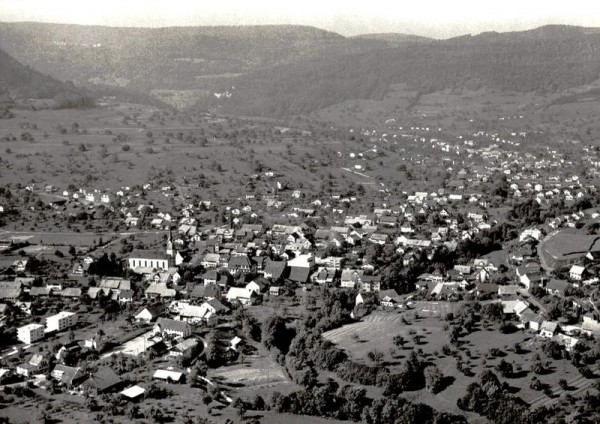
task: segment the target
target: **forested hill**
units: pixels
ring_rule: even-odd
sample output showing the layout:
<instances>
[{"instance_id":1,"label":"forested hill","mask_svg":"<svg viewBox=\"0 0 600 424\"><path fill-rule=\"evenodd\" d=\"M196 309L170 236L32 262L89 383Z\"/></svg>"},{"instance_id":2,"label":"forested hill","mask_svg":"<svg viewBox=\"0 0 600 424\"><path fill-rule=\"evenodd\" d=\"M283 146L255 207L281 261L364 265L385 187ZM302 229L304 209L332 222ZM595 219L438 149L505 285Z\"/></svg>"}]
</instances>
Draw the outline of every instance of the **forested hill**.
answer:
<instances>
[{"instance_id":1,"label":"forested hill","mask_svg":"<svg viewBox=\"0 0 600 424\"><path fill-rule=\"evenodd\" d=\"M165 28L122 28L23 22L25 23L0 23L0 47L20 61L56 78L72 80L77 84L104 84L148 91L155 89L198 89L211 90L215 82L231 87L230 81L233 76L274 66L295 63L306 58L326 57L367 51L376 48L387 48L389 43L381 40L350 39L335 33L311 27L290 25L270 26L169 27Z\"/></svg>"},{"instance_id":2,"label":"forested hill","mask_svg":"<svg viewBox=\"0 0 600 424\"><path fill-rule=\"evenodd\" d=\"M48 76L42 74L20 63L4 51L0 49L0 93L5 93L14 98L35 98L54 99L58 107L88 106L94 103L87 93L76 87L72 84L58 81Z\"/></svg>"},{"instance_id":3,"label":"forested hill","mask_svg":"<svg viewBox=\"0 0 600 424\"><path fill-rule=\"evenodd\" d=\"M304 113L351 99L382 99L392 83L407 83L410 87L426 92L449 88L465 88L476 89L484 87L522 92L559 90L592 82L600 77L600 30L565 26L548 26L529 31L508 33L486 33L476 36L465 36L446 40L411 43L395 48L301 62L288 66L281 66L242 76L237 80L234 95L220 104L226 113L275 116Z\"/></svg>"},{"instance_id":4,"label":"forested hill","mask_svg":"<svg viewBox=\"0 0 600 424\"><path fill-rule=\"evenodd\" d=\"M387 43L388 47L396 47L408 43L432 41L432 39L425 37L410 34L396 33L376 33L374 34L365 34L357 35L350 38L356 39L373 40L377 40L382 41Z\"/></svg>"}]
</instances>

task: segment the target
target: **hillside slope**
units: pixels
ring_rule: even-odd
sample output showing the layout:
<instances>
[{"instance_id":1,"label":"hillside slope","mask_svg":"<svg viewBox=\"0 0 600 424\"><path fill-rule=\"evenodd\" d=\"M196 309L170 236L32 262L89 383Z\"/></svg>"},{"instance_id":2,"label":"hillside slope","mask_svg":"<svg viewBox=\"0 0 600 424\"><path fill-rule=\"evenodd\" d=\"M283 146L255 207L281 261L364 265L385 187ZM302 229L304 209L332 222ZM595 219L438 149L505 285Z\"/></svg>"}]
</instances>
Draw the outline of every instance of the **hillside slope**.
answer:
<instances>
[{"instance_id":1,"label":"hillside slope","mask_svg":"<svg viewBox=\"0 0 600 424\"><path fill-rule=\"evenodd\" d=\"M338 34L310 27L298 26L183 27L155 28L122 28L34 23L0 23L0 47L20 61L41 71L62 80L72 80L77 84L101 84L126 87L148 91L155 89L187 90L191 89L211 91L216 88L231 86L230 81L240 74L286 64L296 63L305 59L326 57L360 52L387 47L386 42L380 40L348 39Z\"/></svg>"},{"instance_id":2,"label":"hillside slope","mask_svg":"<svg viewBox=\"0 0 600 424\"><path fill-rule=\"evenodd\" d=\"M305 113L351 99L381 99L388 91L391 84L405 83L413 89L428 92L450 88L490 88L508 91L530 92L535 91L554 91L589 83L600 77L600 33L597 29L557 26L549 26L530 31L511 33L486 33L476 36L465 36L448 40L411 43L395 48L315 60L253 73L238 78L233 97L219 102L213 101L211 106L218 106L228 113L275 116Z\"/></svg>"},{"instance_id":3,"label":"hillside slope","mask_svg":"<svg viewBox=\"0 0 600 424\"><path fill-rule=\"evenodd\" d=\"M87 106L92 105L93 101L87 93L76 87L71 83L64 83L42 74L20 63L4 51L0 50L0 93L7 93L10 97L17 98L50 98L55 99L58 107Z\"/></svg>"}]
</instances>

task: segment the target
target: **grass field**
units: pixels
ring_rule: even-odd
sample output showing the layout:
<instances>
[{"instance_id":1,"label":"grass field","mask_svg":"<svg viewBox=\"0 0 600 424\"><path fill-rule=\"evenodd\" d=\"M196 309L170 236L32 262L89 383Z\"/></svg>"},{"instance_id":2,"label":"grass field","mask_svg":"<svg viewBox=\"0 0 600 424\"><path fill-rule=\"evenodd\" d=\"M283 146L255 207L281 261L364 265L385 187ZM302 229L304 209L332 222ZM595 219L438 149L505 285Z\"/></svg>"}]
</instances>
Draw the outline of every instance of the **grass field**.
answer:
<instances>
[{"instance_id":1,"label":"grass field","mask_svg":"<svg viewBox=\"0 0 600 424\"><path fill-rule=\"evenodd\" d=\"M473 374L467 376L457 370L455 357L442 354L442 346L450 345L443 318L448 312L455 310L458 305L448 302L416 302L414 311L419 312L416 320L410 311L405 314L408 325L404 323L402 313L375 312L358 322L324 333L323 336L345 351L355 361L375 365L368 357L369 352L378 351L383 353L383 361L393 372L411 350L418 348L422 350L426 360L434 362L451 383L438 394L432 395L424 390L404 393L407 398L427 403L436 408L456 413L464 413L456 407L456 402L465 392L468 385L477 380L477 376L485 369L490 369L509 385L511 392L536 407L551 404L566 392L559 387L559 380L564 379L569 383L569 393L582 394L592 390L593 379L584 379L569 360L553 360L552 365L545 373L535 376L554 392L550 397L529 387L532 376L531 365L536 354L540 354L543 361L547 360L539 347L544 340L526 331L503 333L496 327L484 328L476 327L474 331L462 338L458 352ZM513 375L502 378L495 368L502 359L513 365ZM393 337L397 335L402 335L406 342L403 350L393 345ZM486 422L474 415L468 417L471 422ZM518 343L523 351L515 354L514 347ZM417 345L414 339L414 334L422 336ZM490 352L496 348L500 353L493 357Z\"/></svg>"},{"instance_id":2,"label":"grass field","mask_svg":"<svg viewBox=\"0 0 600 424\"><path fill-rule=\"evenodd\" d=\"M410 348L415 347L430 351L439 350L443 344L447 343L447 339L444 334L443 327L444 323L436 318L424 318L414 319L406 314L406 319L409 325L405 324L402 320L404 315L399 313L375 312L366 317L361 321L324 333L323 337L333 342L340 348L345 350L354 360L372 365L374 364L368 359L368 353L376 350L383 353L385 362L394 370L399 361ZM393 337L397 335L401 335L406 341L404 349L394 347ZM420 337L417 345L414 339L413 332ZM391 354L391 349L395 349L394 355Z\"/></svg>"},{"instance_id":3,"label":"grass field","mask_svg":"<svg viewBox=\"0 0 600 424\"><path fill-rule=\"evenodd\" d=\"M230 390L237 396L252 399L255 395L260 394L264 399L268 400L274 391L278 391L282 393L288 393L302 388L291 382L286 375L281 367L265 352L261 349L257 355L244 357L242 365L239 363L224 367L209 372L208 377L219 383L223 387Z\"/></svg>"},{"instance_id":4,"label":"grass field","mask_svg":"<svg viewBox=\"0 0 600 424\"><path fill-rule=\"evenodd\" d=\"M548 269L553 269L558 261L567 261L579 258L584 256L598 240L598 236L589 235L569 229L559 231L543 240L538 248L539 255L543 266Z\"/></svg>"}]
</instances>

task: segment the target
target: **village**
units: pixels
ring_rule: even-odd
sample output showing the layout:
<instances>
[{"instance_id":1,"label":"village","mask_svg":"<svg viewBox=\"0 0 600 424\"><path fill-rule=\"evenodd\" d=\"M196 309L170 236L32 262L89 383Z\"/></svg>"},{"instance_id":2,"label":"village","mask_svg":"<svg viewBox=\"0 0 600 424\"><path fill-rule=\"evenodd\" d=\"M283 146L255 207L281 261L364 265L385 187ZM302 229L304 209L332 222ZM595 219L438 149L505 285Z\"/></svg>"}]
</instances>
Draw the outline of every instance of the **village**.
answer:
<instances>
[{"instance_id":1,"label":"village","mask_svg":"<svg viewBox=\"0 0 600 424\"><path fill-rule=\"evenodd\" d=\"M600 198L597 190L600 159L597 149L577 144L578 155L560 145L537 149L526 147L540 137L522 130L453 132L423 124L405 126L389 118L377 128L345 130L349 141L326 150L328 162L319 164L292 153L289 164L313 163L303 171L314 174L303 185L286 175L285 166L255 160L252 172L234 176L248 182L229 191L210 190L171 170L153 171L154 178L144 183L112 188L36 182L6 186L0 193L0 293L3 335L0 380L5 395L26 400L41 397L53 401L42 417L56 416L65 404L71 414L93 413L98 421L145 417L167 422L180 413L181 422L238 422L259 411L274 422L284 413L297 413L281 398L318 384L304 370L325 366L312 360L302 366L289 363L298 338L308 316L317 316L320 338L332 342L354 366L397 373L404 351L413 350L422 359L439 358L423 368L425 384L398 389L390 382L346 375L335 366L328 371L339 384L357 383L375 397L393 390L435 407L440 402L452 414L466 414L470 423L482 419L481 413L460 403L468 384L477 382L475 370L493 369L525 399L524 408L559 407L566 397L582 399L597 391L600 322L598 288L600 280ZM309 144L313 133L300 127L290 131ZM274 148L294 149L293 139L267 143ZM353 415L330 418L353 419Z\"/></svg>"}]
</instances>

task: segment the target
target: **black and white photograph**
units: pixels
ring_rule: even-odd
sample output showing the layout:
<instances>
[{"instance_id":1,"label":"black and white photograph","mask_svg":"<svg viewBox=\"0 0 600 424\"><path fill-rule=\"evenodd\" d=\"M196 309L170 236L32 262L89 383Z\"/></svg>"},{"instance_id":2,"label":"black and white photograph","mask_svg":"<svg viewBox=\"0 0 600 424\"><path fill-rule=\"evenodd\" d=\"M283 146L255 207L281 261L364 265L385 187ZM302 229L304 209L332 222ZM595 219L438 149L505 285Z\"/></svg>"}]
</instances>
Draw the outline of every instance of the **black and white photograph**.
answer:
<instances>
[{"instance_id":1,"label":"black and white photograph","mask_svg":"<svg viewBox=\"0 0 600 424\"><path fill-rule=\"evenodd\" d=\"M600 1L359 0L0 0L0 424L600 424Z\"/></svg>"}]
</instances>

